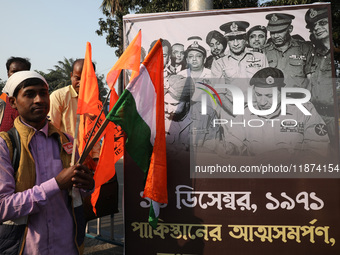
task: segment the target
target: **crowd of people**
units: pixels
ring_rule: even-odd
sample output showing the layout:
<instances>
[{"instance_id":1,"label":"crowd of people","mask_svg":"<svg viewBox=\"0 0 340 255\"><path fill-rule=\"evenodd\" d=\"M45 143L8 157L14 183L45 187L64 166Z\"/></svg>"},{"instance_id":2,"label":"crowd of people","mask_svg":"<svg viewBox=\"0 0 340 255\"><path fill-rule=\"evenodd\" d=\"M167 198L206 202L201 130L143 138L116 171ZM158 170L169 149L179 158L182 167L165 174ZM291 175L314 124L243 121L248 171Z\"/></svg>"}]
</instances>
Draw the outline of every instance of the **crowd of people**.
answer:
<instances>
[{"instance_id":1,"label":"crowd of people","mask_svg":"<svg viewBox=\"0 0 340 255\"><path fill-rule=\"evenodd\" d=\"M257 25L249 28L250 24L246 21L232 21L219 26L220 31L213 30L208 33L205 39L212 55L208 56L201 37L195 36L188 38L189 46L184 50L184 44L177 42L171 46L168 40L163 40L164 60L166 129L168 133L167 143L171 146L189 147L189 139L184 142L182 138L174 138L174 126L180 136L186 129L185 133L197 134L194 140L201 139L200 145L209 144L207 148L212 149L210 139L215 140L215 150L220 154L255 155L271 151L275 148L297 155L296 152L311 152L323 155L337 150L338 143L335 128L334 87L332 76L331 43L327 8L310 8L305 13L305 26L311 36L307 40L295 33L292 23L296 16L286 13L269 13L265 16L268 26ZM298 101L309 96L293 88L301 88L310 92L311 98L305 106L313 117L303 114L297 107L287 106L286 116L281 115L281 88L290 89L285 96ZM190 108L200 108L203 89L202 83L214 89L216 102L219 98L222 103L219 107L208 105L208 114L197 118L190 112ZM210 124L215 117L230 121L247 122L256 118L266 122L275 120L282 123L273 127L256 128L244 125L244 128L223 125L218 129ZM236 86L245 97L244 109L245 114L241 116L233 112L235 93L220 84ZM254 114L249 110L250 107L264 111L273 107L274 91L279 91L275 94L276 102L274 112L268 115ZM174 96L173 90L190 92L190 97ZM290 128L285 127L282 117L295 120ZM206 122L206 115L210 115L210 120L206 126L200 122ZM252 95L247 94L251 87ZM183 77L190 81L184 82ZM251 102L247 99L251 96Z\"/></svg>"}]
</instances>

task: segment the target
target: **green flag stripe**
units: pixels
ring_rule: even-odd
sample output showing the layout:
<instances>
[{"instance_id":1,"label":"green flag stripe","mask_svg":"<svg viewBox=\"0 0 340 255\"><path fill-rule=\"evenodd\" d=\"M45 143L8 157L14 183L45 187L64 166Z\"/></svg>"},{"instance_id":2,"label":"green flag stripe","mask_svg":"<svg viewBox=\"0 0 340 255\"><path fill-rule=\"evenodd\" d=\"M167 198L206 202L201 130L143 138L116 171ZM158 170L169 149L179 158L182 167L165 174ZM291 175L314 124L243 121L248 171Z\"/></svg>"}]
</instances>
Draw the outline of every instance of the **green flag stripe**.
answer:
<instances>
[{"instance_id":1,"label":"green flag stripe","mask_svg":"<svg viewBox=\"0 0 340 255\"><path fill-rule=\"evenodd\" d=\"M126 89L123 93L119 98L115 105L106 118L122 128L127 135L126 148L127 151L139 167L143 170L145 178L147 177L151 157L153 149L153 147L150 141L151 133L150 127L146 123L141 117L137 111L135 100L130 91Z\"/></svg>"}]
</instances>

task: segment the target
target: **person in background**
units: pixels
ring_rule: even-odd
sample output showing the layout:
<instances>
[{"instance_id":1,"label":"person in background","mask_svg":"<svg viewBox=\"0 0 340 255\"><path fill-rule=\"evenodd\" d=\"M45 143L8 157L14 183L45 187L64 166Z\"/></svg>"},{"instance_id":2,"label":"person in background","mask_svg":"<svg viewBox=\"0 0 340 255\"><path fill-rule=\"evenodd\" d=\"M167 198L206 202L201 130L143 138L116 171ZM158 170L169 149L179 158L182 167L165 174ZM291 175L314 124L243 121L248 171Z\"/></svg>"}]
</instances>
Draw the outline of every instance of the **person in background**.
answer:
<instances>
[{"instance_id":1,"label":"person in background","mask_svg":"<svg viewBox=\"0 0 340 255\"><path fill-rule=\"evenodd\" d=\"M327 126L327 129L330 140L333 147L337 146L335 127L335 112L333 86L332 69L331 48L327 8L312 8L307 11L305 15L306 27L310 32L310 38L313 45L313 57L311 67L311 81L310 85L311 95L311 101L314 105L317 111L325 122Z\"/></svg>"},{"instance_id":2,"label":"person in background","mask_svg":"<svg viewBox=\"0 0 340 255\"><path fill-rule=\"evenodd\" d=\"M292 21L296 17L292 15L283 13L272 13L265 16L268 21L267 29L270 33L270 42L264 46L263 51L267 58L269 66L280 69L284 74L286 86L289 87L308 88L310 79L312 56L312 46L310 42L306 42L292 37L291 34L293 30ZM299 95L290 95L297 98Z\"/></svg>"},{"instance_id":3,"label":"person in background","mask_svg":"<svg viewBox=\"0 0 340 255\"><path fill-rule=\"evenodd\" d=\"M229 49L226 51L225 56L213 61L211 69L212 76L217 84L232 84L238 87L246 98L248 93L249 81L256 72L262 68L267 67L268 65L265 55L259 52L253 51L246 47L247 43L247 35L246 33L249 23L245 21L234 21L223 24L219 28L224 31L227 39ZM222 99L223 105L223 110L229 114L232 113L233 98L231 92L227 89L218 89L217 91Z\"/></svg>"},{"instance_id":4,"label":"person in background","mask_svg":"<svg viewBox=\"0 0 340 255\"><path fill-rule=\"evenodd\" d=\"M206 37L206 42L209 46L211 51L211 55L206 58L205 65L206 68L211 69L212 63L214 59L218 59L224 56L225 55L224 53L226 49L227 45L227 41L225 37L219 32L215 30L211 31L210 31Z\"/></svg>"},{"instance_id":5,"label":"person in background","mask_svg":"<svg viewBox=\"0 0 340 255\"><path fill-rule=\"evenodd\" d=\"M255 51L262 52L262 49L265 44L266 44L267 36L267 31L266 27L260 25L256 25L248 30L247 34L248 42L249 47Z\"/></svg>"},{"instance_id":6,"label":"person in background","mask_svg":"<svg viewBox=\"0 0 340 255\"><path fill-rule=\"evenodd\" d=\"M330 141L326 129L326 125L311 102L304 103L304 106L312 115L306 115L294 104L286 104L286 115L281 115L281 94L282 88L286 86L283 72L276 68L268 67L258 71L249 82L254 88L254 109L261 111L272 110L270 114L259 114L249 110L249 107L245 109L244 119L248 120L257 120L267 124L260 128L247 126L245 129L246 133L246 144L250 155L267 157L274 161L279 162L284 159L306 160L311 159L311 160L326 159L329 155L329 149ZM271 125L267 123L274 123L274 119L276 124ZM274 93L273 87L278 93ZM276 98L278 104L274 104Z\"/></svg>"},{"instance_id":7,"label":"person in background","mask_svg":"<svg viewBox=\"0 0 340 255\"><path fill-rule=\"evenodd\" d=\"M7 95L4 95L5 100L2 100L5 102L5 106L0 114L4 116L0 119L0 131L6 131L10 130L13 126L13 123L18 114L17 110L16 110L10 106ZM26 70L26 71L30 70L31 66L31 65L30 61L26 58L16 57L12 57L7 60L6 65L7 72L8 78L13 74L16 72Z\"/></svg>"},{"instance_id":8,"label":"person in background","mask_svg":"<svg viewBox=\"0 0 340 255\"><path fill-rule=\"evenodd\" d=\"M184 52L184 45L179 43L176 43L172 45L172 50L171 63L170 68L173 74L175 74L179 72L180 71L185 69L187 64L186 64Z\"/></svg>"},{"instance_id":9,"label":"person in background","mask_svg":"<svg viewBox=\"0 0 340 255\"><path fill-rule=\"evenodd\" d=\"M80 87L81 77L82 72L84 63L84 59L78 59L74 61L72 66L71 79L71 85L56 90L51 94L50 99L50 111L48 115L50 120L53 125L61 131L66 133L74 137L76 132L77 111L78 99L78 95ZM99 158L100 150L100 143L97 143L93 148L90 155L96 162ZM78 139L79 142L79 136Z\"/></svg>"}]
</instances>

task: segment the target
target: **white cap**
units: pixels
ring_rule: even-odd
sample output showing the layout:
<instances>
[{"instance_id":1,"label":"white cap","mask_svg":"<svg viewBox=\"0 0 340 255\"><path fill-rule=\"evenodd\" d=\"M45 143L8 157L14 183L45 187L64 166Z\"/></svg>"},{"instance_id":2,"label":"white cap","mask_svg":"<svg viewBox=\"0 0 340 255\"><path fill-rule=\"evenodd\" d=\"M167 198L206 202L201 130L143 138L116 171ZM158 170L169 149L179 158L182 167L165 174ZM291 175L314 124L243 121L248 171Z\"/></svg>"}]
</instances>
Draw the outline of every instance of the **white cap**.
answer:
<instances>
[{"instance_id":1,"label":"white cap","mask_svg":"<svg viewBox=\"0 0 340 255\"><path fill-rule=\"evenodd\" d=\"M48 84L46 81L43 76L42 76L38 73L34 71L19 71L10 76L6 83L5 87L3 88L3 92L7 94L8 96L12 97L14 93L15 90L19 84L25 80L32 78L37 78L43 81L47 86L48 88Z\"/></svg>"}]
</instances>

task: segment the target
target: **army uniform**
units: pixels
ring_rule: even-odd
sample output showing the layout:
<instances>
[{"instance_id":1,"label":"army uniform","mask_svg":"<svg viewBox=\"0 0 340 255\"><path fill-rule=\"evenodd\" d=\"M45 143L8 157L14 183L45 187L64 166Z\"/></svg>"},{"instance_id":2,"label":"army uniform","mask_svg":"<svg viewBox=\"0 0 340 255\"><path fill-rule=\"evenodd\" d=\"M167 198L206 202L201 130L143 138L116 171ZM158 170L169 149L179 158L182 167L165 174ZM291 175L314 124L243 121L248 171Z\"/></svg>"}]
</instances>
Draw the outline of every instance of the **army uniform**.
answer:
<instances>
[{"instance_id":1,"label":"army uniform","mask_svg":"<svg viewBox=\"0 0 340 255\"><path fill-rule=\"evenodd\" d=\"M212 121L216 116L216 111L208 105L207 108L207 114L203 115L201 113L201 102L192 102L191 100L195 87L193 79L177 75L170 76L170 87L165 94L169 94L174 102L185 103L187 104L186 108L182 110L188 112L182 112L183 115L181 119L173 120L166 118L165 119L166 141L170 150L174 151L189 150L190 146L190 141L197 147L203 147L209 150L213 150L215 145L215 140L217 136L218 128L212 126L213 122Z\"/></svg>"},{"instance_id":2,"label":"army uniform","mask_svg":"<svg viewBox=\"0 0 340 255\"><path fill-rule=\"evenodd\" d=\"M308 88L309 80L306 76L311 73L312 52L313 48L311 43L302 41L291 37L288 42L288 48L283 51L272 42L272 41L265 45L263 50L267 58L269 67L279 68L284 73L285 81L287 87L295 87ZM288 28L291 24L291 22L295 17L292 15L280 13L275 13L269 14L265 18L269 20L267 30L273 33L277 33L283 31Z\"/></svg>"},{"instance_id":3,"label":"army uniform","mask_svg":"<svg viewBox=\"0 0 340 255\"><path fill-rule=\"evenodd\" d=\"M303 104L312 115L310 116L306 116L294 105L287 105L287 113L284 117L279 109L270 116L259 116L252 113L246 108L245 119L247 121L256 119L264 121L264 127L246 127L246 143L250 154L255 155L281 149L285 149L292 154L293 154L299 151L312 151L320 155L327 155L329 144L329 139L327 129L325 123L315 109L312 103ZM273 122L273 128L270 119L276 119ZM280 125L281 121L284 121L284 125Z\"/></svg>"},{"instance_id":4,"label":"army uniform","mask_svg":"<svg viewBox=\"0 0 340 255\"><path fill-rule=\"evenodd\" d=\"M335 137L335 124L334 91L333 89L334 87L332 76L332 68L331 51L322 44L316 40L312 32L315 23L320 20L326 18L328 19L328 15L327 8L318 8L316 9L312 8L307 11L305 17L306 24L306 28L309 28L312 34L311 36L312 40L315 44L313 54L313 58L311 66L311 100L315 107L317 111L326 123L331 142L333 146L333 142L337 147L337 143Z\"/></svg>"},{"instance_id":5,"label":"army uniform","mask_svg":"<svg viewBox=\"0 0 340 255\"><path fill-rule=\"evenodd\" d=\"M253 155L257 155L271 152L282 149L292 155L297 155L302 152L306 155L317 155L323 157L328 155L329 151L329 145L330 141L325 123L316 110L312 103L308 102L303 105L312 115L306 115L295 105L286 105L286 115L281 115L281 109L279 106L272 114L261 116L252 113L247 107L244 116L246 123L252 123L252 127L248 125L245 129L245 140L249 153ZM269 67L261 70L254 75L249 84L259 88L269 88L276 87L280 88L285 86L283 72L278 69ZM255 102L254 108L259 108ZM265 93L258 90L259 93Z\"/></svg>"},{"instance_id":6,"label":"army uniform","mask_svg":"<svg viewBox=\"0 0 340 255\"><path fill-rule=\"evenodd\" d=\"M287 87L296 87L307 88L309 81L306 75L311 72L312 52L312 46L310 43L297 40L298 39L291 38L289 42L289 48L283 52L275 46L273 42L271 42L265 46L263 50L265 55L266 55L269 67L274 67L279 69L283 71L285 78L285 82L287 85Z\"/></svg>"},{"instance_id":7,"label":"army uniform","mask_svg":"<svg viewBox=\"0 0 340 255\"><path fill-rule=\"evenodd\" d=\"M179 72L178 75L186 77L191 77L197 87L199 81L207 84L211 84L211 70L207 68L204 67L204 60L202 63L201 72L193 72L190 68L190 67ZM186 50L185 55L188 56L189 52L194 51L201 53L203 56L203 61L206 57L206 51L204 47L199 44L200 37L192 37L188 39L193 41L191 45L190 44ZM200 92L197 88L192 96L191 100L196 102L201 100L200 93Z\"/></svg>"},{"instance_id":8,"label":"army uniform","mask_svg":"<svg viewBox=\"0 0 340 255\"><path fill-rule=\"evenodd\" d=\"M213 78L224 78L224 84L238 84L241 89L246 96L249 85L249 81L252 76L259 70L263 68L268 66L268 64L265 55L259 52L255 52L247 48L246 47L243 58L239 60L234 58L228 51L225 56L221 58L213 60L211 71Z\"/></svg>"},{"instance_id":9,"label":"army uniform","mask_svg":"<svg viewBox=\"0 0 340 255\"><path fill-rule=\"evenodd\" d=\"M176 148L188 151L190 147L190 141L193 146L203 148L212 152L215 148L215 144L218 138L218 127L212 127L213 119L217 118L215 110L207 105L207 114L202 116L201 111L201 102L194 102L190 105L190 109L187 114L182 120L178 121L171 121L167 118L165 119L166 135L166 143Z\"/></svg>"}]
</instances>

